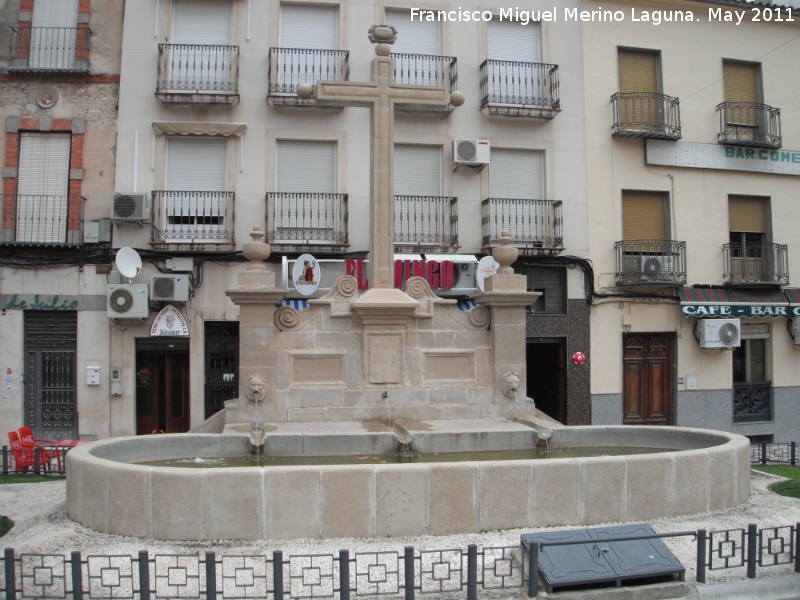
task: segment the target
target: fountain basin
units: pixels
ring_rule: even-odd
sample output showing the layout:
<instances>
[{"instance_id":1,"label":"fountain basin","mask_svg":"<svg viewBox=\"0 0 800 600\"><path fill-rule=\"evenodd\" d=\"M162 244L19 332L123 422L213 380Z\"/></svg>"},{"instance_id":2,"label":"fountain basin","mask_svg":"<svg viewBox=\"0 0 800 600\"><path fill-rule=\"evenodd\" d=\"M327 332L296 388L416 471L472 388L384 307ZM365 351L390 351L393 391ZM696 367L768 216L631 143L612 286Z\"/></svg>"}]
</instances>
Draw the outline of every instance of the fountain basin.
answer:
<instances>
[{"instance_id":1,"label":"fountain basin","mask_svg":"<svg viewBox=\"0 0 800 600\"><path fill-rule=\"evenodd\" d=\"M183 434L110 439L75 448L68 454L67 508L70 518L103 533L178 540L362 537L468 533L479 531L555 525L581 525L660 518L722 509L744 502L749 494L749 443L746 438L728 433L690 428L607 426L555 428L549 441L551 448L617 446L670 448L668 453L543 460L410 464L385 464L197 469L145 466L130 463L169 458L222 456L241 452L250 446L245 435ZM379 424L286 424L266 434L266 451L285 455L370 454L398 450L397 432ZM482 420L402 424L416 451L505 450L533 447L540 441L537 431L518 422Z\"/></svg>"}]
</instances>

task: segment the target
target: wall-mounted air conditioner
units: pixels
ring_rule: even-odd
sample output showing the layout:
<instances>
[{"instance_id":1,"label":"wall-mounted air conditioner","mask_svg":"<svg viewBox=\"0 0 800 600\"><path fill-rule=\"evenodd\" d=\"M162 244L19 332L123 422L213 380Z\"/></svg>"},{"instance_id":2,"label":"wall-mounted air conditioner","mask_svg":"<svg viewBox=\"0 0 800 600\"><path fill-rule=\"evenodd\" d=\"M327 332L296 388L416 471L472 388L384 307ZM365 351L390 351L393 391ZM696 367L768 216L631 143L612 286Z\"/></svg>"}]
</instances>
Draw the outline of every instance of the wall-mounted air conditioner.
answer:
<instances>
[{"instance_id":1,"label":"wall-mounted air conditioner","mask_svg":"<svg viewBox=\"0 0 800 600\"><path fill-rule=\"evenodd\" d=\"M150 297L151 300L160 301L175 301L184 302L188 300L189 296L189 280L188 275L160 275L151 276Z\"/></svg>"},{"instance_id":2,"label":"wall-mounted air conditioner","mask_svg":"<svg viewBox=\"0 0 800 600\"><path fill-rule=\"evenodd\" d=\"M640 270L642 274L642 279L664 280L672 277L674 270L674 257L670 255L648 255L640 257Z\"/></svg>"},{"instance_id":3,"label":"wall-mounted air conditioner","mask_svg":"<svg viewBox=\"0 0 800 600\"><path fill-rule=\"evenodd\" d=\"M739 347L741 344L741 327L739 319L702 319L698 321L699 333L699 343L700 347L705 349L714 348L728 348Z\"/></svg>"},{"instance_id":4,"label":"wall-mounted air conditioner","mask_svg":"<svg viewBox=\"0 0 800 600\"><path fill-rule=\"evenodd\" d=\"M109 285L107 293L107 317L112 318L135 319L147 318L149 314L148 284L121 284L119 285Z\"/></svg>"},{"instance_id":5,"label":"wall-mounted air conditioner","mask_svg":"<svg viewBox=\"0 0 800 600\"><path fill-rule=\"evenodd\" d=\"M111 218L119 222L139 222L149 219L149 210L147 194L141 193L128 193L114 192L112 200L112 211Z\"/></svg>"},{"instance_id":6,"label":"wall-mounted air conditioner","mask_svg":"<svg viewBox=\"0 0 800 600\"><path fill-rule=\"evenodd\" d=\"M469 166L482 166L490 163L490 144L488 140L480 140L454 139L452 153L454 164L463 164Z\"/></svg>"}]
</instances>

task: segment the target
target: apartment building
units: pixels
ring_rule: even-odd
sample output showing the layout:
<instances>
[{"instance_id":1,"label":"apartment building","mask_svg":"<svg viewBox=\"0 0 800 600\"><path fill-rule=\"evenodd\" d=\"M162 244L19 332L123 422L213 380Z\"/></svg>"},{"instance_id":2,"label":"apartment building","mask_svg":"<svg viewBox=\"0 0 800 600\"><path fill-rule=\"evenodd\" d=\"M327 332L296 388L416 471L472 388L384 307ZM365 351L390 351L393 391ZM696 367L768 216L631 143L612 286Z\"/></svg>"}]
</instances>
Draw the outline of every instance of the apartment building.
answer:
<instances>
[{"instance_id":1,"label":"apartment building","mask_svg":"<svg viewBox=\"0 0 800 600\"><path fill-rule=\"evenodd\" d=\"M602 11L620 12L625 18L584 23L584 72L586 77L590 244L597 295L592 311L592 423L597 424L657 424L705 427L736 432L758 440L789 441L795 439L800 423L800 335L798 331L798 292L789 285L800 283L798 238L800 174L800 112L796 101L800 88L797 65L799 24L798 9L766 2L602 2ZM586 1L583 10L601 10L600 2Z\"/></svg>"},{"instance_id":2,"label":"apartment building","mask_svg":"<svg viewBox=\"0 0 800 600\"><path fill-rule=\"evenodd\" d=\"M4 376L0 406L0 424L5 432L28 423L40 438L63 439L110 436L108 372L109 321L106 315L106 275L112 254L109 200L114 189L117 108L122 28L122 3L93 0L8 0L0 9L0 120L4 124L3 165L3 199L0 208L0 362ZM104 375L103 385L94 374Z\"/></svg>"},{"instance_id":3,"label":"apartment building","mask_svg":"<svg viewBox=\"0 0 800 600\"><path fill-rule=\"evenodd\" d=\"M527 318L529 394L551 416L573 424L590 422L588 366L574 367L566 357L579 350L588 353L589 311L578 263L588 255L588 232L583 75L580 23L500 21L501 2L460 4L479 20L459 20L458 6L442 3L318 1L148 0L125 3L115 187L105 206L113 221L113 247L133 247L144 261L141 272L132 280L112 269L107 293L116 295L109 311L110 366L120 370L119 395L109 400L109 430L97 434L123 435L185 430L202 422L238 394L238 309L225 295L244 266L239 251L257 225L273 248L267 267L283 282L294 259L307 252L320 262L323 288L351 268L368 285L370 122L367 108L328 108L296 96L297 85L322 79L367 81L374 50L366 35L372 24L385 22L398 28L398 39L392 48L395 83L442 87L465 94L466 103L430 112L415 105L396 110L394 129L395 248L398 260L427 260L427 271L449 262L462 282L443 292L470 306L475 260L489 253L505 229L522 252L517 267L544 296ZM412 7L449 12L453 20L411 20ZM166 330L157 314L171 304L181 329ZM292 290L285 302L302 310L306 299ZM548 11L543 1L530 3Z\"/></svg>"}]
</instances>

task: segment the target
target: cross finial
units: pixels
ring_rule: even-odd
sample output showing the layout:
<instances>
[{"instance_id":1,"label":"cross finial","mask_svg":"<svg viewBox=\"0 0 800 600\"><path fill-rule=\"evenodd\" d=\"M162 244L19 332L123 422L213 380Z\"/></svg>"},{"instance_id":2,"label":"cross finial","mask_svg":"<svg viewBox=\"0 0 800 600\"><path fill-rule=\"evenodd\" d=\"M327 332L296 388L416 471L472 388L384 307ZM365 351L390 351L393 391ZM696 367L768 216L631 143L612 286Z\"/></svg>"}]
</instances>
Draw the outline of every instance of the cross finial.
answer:
<instances>
[{"instance_id":1,"label":"cross finial","mask_svg":"<svg viewBox=\"0 0 800 600\"><path fill-rule=\"evenodd\" d=\"M372 26L369 30L368 34L370 42L377 44L375 51L377 56L389 56L391 50L390 45L396 41L397 37L397 29L393 26L382 24Z\"/></svg>"}]
</instances>

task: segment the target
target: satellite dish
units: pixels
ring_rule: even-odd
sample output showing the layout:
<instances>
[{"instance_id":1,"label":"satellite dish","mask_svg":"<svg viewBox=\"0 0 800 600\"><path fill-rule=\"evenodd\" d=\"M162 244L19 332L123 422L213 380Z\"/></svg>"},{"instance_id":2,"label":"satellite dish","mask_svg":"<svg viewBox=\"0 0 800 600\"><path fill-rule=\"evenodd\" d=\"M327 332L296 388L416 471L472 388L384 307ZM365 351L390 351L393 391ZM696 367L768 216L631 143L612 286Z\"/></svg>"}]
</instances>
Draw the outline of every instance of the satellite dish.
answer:
<instances>
[{"instance_id":1,"label":"satellite dish","mask_svg":"<svg viewBox=\"0 0 800 600\"><path fill-rule=\"evenodd\" d=\"M140 273L142 265L141 259L138 253L132 248L128 247L124 247L119 249L116 255L115 263L120 273L131 281Z\"/></svg>"}]
</instances>

